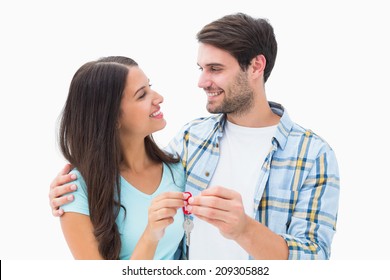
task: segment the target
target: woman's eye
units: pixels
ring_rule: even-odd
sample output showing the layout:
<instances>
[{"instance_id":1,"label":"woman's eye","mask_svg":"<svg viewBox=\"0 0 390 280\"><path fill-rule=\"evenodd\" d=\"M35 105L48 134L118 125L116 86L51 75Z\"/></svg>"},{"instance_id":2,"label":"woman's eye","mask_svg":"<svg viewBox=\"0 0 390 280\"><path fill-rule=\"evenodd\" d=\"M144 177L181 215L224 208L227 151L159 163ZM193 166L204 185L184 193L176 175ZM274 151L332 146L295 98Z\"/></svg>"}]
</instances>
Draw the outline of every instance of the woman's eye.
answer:
<instances>
[{"instance_id":1,"label":"woman's eye","mask_svg":"<svg viewBox=\"0 0 390 280\"><path fill-rule=\"evenodd\" d=\"M139 97L139 99L141 99L145 97L146 96L146 92L143 92Z\"/></svg>"}]
</instances>

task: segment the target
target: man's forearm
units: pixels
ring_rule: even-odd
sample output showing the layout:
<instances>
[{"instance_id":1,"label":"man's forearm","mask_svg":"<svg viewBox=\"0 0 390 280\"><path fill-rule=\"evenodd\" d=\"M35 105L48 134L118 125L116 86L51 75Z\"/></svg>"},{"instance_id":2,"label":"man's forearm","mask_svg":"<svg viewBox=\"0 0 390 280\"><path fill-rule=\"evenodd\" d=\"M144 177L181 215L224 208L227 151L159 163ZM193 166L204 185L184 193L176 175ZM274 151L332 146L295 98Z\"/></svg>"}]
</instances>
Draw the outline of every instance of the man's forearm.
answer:
<instances>
[{"instance_id":1,"label":"man's forearm","mask_svg":"<svg viewBox=\"0 0 390 280\"><path fill-rule=\"evenodd\" d=\"M289 253L288 247L285 241L281 236L276 234L262 224L253 219L246 215L247 225L245 231L239 236L234 240L255 259L266 259L287 260Z\"/></svg>"}]
</instances>

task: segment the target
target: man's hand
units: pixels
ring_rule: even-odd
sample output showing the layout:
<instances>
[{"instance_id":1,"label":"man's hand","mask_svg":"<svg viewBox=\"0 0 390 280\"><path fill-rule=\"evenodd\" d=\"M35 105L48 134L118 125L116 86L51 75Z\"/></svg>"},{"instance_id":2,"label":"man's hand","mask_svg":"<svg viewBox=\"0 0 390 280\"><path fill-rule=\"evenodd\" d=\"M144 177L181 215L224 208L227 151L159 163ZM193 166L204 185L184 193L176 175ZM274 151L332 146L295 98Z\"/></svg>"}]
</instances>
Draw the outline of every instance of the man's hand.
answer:
<instances>
[{"instance_id":1,"label":"man's hand","mask_svg":"<svg viewBox=\"0 0 390 280\"><path fill-rule=\"evenodd\" d=\"M72 168L73 168L71 164L66 164L64 168L59 172L50 185L49 194L49 201L52 211L53 216L58 217L62 215L64 211L59 207L73 200L74 198L72 194L63 196L62 195L72 192L78 188L75 184L68 184L77 179L76 174L68 174Z\"/></svg>"},{"instance_id":2,"label":"man's hand","mask_svg":"<svg viewBox=\"0 0 390 280\"><path fill-rule=\"evenodd\" d=\"M243 205L241 195L235 191L219 186L209 188L202 192L200 196L193 197L188 200L189 205L186 209L199 218L217 227L223 236L226 238L235 240L241 236L245 232L251 218L245 214L244 206Z\"/></svg>"},{"instance_id":3,"label":"man's hand","mask_svg":"<svg viewBox=\"0 0 390 280\"><path fill-rule=\"evenodd\" d=\"M222 235L226 238L234 240L251 256L255 259L287 259L289 255L288 247L284 239L279 235L274 233L264 225L258 222L245 214L244 207L242 201L241 195L235 191L218 186L207 189L198 196L190 198L188 202L190 206L187 206L187 210L201 219L217 227Z\"/></svg>"}]
</instances>

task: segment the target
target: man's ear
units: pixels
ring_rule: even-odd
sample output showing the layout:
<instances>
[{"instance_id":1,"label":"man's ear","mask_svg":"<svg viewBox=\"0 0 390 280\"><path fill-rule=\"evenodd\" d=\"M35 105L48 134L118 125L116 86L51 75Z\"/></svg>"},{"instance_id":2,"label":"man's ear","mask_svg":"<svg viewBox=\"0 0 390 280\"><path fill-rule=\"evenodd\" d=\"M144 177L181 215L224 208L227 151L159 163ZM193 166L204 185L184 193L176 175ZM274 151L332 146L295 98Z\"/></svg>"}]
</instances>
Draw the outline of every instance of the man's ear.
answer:
<instances>
[{"instance_id":1,"label":"man's ear","mask_svg":"<svg viewBox=\"0 0 390 280\"><path fill-rule=\"evenodd\" d=\"M260 76L264 76L264 72L266 65L266 60L265 56L260 54L253 58L250 65L250 72L253 78L257 78Z\"/></svg>"}]
</instances>

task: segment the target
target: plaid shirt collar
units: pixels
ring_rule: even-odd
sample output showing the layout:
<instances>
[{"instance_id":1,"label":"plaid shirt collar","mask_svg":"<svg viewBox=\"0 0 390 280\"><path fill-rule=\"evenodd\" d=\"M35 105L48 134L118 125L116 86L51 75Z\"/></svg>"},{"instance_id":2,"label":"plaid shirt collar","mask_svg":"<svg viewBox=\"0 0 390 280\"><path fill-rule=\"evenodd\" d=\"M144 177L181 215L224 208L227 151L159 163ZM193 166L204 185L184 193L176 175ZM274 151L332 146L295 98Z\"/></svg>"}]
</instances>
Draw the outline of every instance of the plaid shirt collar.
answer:
<instances>
[{"instance_id":1,"label":"plaid shirt collar","mask_svg":"<svg viewBox=\"0 0 390 280\"><path fill-rule=\"evenodd\" d=\"M293 126L293 123L289 116L287 112L281 104L274 102L268 102L271 109L274 113L281 117L280 121L277 128L276 133L273 138L272 143L278 145L280 149L284 150L286 145L288 136ZM215 127L218 127L218 133L219 133L218 137L222 137L224 131L224 127L227 119L226 114L220 114L216 116L216 120Z\"/></svg>"}]
</instances>

